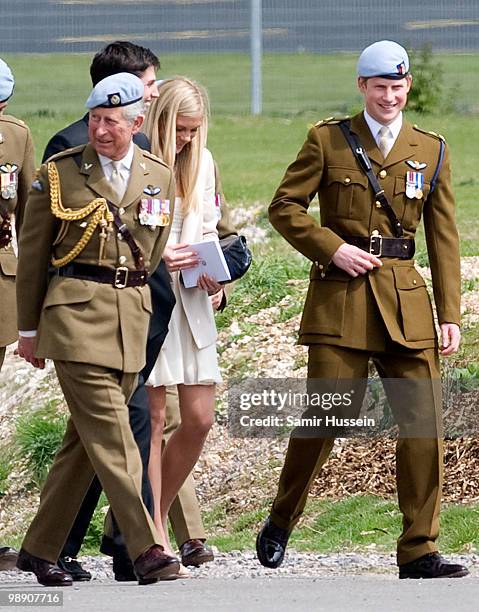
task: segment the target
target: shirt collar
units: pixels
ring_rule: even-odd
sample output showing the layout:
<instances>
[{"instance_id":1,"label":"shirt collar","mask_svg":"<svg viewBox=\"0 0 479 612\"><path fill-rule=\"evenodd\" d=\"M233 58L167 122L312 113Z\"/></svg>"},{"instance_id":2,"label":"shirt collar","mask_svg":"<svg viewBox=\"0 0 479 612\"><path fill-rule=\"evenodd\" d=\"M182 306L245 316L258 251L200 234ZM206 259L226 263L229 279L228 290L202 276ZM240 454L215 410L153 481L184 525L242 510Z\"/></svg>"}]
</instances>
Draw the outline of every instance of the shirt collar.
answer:
<instances>
[{"instance_id":1,"label":"shirt collar","mask_svg":"<svg viewBox=\"0 0 479 612\"><path fill-rule=\"evenodd\" d=\"M364 109L364 117L367 124L373 136L376 141L378 140L378 133L380 129L383 125L378 122L368 114L368 112ZM401 111L393 122L387 126L391 131L394 141L396 140L398 136L402 126L403 119Z\"/></svg>"},{"instance_id":2,"label":"shirt collar","mask_svg":"<svg viewBox=\"0 0 479 612\"><path fill-rule=\"evenodd\" d=\"M127 154L123 158L119 160L114 161L121 161L121 166L126 168L127 170L131 170L133 160L134 152L134 145L131 141ZM98 153L98 157L101 164L103 171L105 167L112 163L113 160L103 155L99 154Z\"/></svg>"}]
</instances>

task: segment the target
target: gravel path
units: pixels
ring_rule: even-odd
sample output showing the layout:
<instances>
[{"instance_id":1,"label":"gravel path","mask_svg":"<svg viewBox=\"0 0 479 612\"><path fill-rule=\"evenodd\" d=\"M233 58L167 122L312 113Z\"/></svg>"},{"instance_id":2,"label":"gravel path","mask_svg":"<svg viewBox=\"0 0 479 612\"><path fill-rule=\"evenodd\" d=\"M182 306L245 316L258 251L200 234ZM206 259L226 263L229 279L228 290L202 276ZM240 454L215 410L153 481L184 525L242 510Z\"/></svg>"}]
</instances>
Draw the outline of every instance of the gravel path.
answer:
<instances>
[{"instance_id":1,"label":"gravel path","mask_svg":"<svg viewBox=\"0 0 479 612\"><path fill-rule=\"evenodd\" d=\"M276 570L267 569L260 565L254 552L248 551L244 552L234 551L227 553L215 552L215 561L197 568L190 568L190 576L187 580L204 578L223 579L241 579L245 578L258 579L271 578L332 577L337 576L380 575L387 579L395 579L397 575L395 554L357 553L353 552L324 554L300 553L293 550L288 553L282 566ZM105 582L113 580L110 558L102 556L81 558L84 567L92 572L94 581ZM468 566L472 577L479 578L479 555L470 554L466 555L449 555L447 559ZM23 583L32 582L32 574L15 571L2 572L2 581Z\"/></svg>"}]
</instances>

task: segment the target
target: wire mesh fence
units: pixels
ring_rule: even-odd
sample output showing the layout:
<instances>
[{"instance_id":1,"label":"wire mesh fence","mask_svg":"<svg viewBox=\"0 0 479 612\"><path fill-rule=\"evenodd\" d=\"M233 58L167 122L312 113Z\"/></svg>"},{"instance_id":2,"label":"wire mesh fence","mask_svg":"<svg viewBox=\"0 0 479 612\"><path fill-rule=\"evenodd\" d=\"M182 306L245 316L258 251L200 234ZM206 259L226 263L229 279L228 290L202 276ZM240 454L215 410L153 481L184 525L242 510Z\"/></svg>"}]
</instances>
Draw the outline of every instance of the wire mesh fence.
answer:
<instances>
[{"instance_id":1,"label":"wire mesh fence","mask_svg":"<svg viewBox=\"0 0 479 612\"><path fill-rule=\"evenodd\" d=\"M88 66L92 54L110 41L129 40L151 48L160 56L162 64L161 76L187 74L201 81L210 90L214 112L236 114L250 112L250 0L14 0L0 0L0 54L11 63L17 77L19 95L14 100L21 111L28 112L39 104L47 110L52 99L75 112L80 110L89 87ZM330 114L350 110L360 99L354 94L355 60L358 52L369 43L382 38L391 38L410 48L419 48L431 44L437 62L444 70L444 81L451 86L446 92L448 99L453 91L457 109L465 112L477 112L476 93L478 84L479 30L479 1L422 0L262 0L263 25L263 111L267 114L292 114L310 110Z\"/></svg>"}]
</instances>

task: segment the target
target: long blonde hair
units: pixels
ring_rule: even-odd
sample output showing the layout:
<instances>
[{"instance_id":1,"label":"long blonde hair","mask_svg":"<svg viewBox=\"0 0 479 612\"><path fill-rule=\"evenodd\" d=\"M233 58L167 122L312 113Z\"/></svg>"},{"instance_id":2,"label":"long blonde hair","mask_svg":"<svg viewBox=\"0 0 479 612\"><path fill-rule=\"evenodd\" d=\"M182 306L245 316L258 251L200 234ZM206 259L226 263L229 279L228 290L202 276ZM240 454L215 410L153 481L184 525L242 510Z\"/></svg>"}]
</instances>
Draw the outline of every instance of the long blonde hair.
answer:
<instances>
[{"instance_id":1,"label":"long blonde hair","mask_svg":"<svg viewBox=\"0 0 479 612\"><path fill-rule=\"evenodd\" d=\"M150 140L152 153L160 157L169 165L175 169L177 188L183 199L183 210L185 214L198 206L198 195L195 189L200 169L201 157L207 138L209 105L207 93L201 85L185 77L179 76L162 81L159 87L159 97L153 100L148 111L143 128L144 132ZM202 120L197 133L191 141L185 145L177 156L176 151L176 121L178 115L189 117L197 117L201 116Z\"/></svg>"}]
</instances>

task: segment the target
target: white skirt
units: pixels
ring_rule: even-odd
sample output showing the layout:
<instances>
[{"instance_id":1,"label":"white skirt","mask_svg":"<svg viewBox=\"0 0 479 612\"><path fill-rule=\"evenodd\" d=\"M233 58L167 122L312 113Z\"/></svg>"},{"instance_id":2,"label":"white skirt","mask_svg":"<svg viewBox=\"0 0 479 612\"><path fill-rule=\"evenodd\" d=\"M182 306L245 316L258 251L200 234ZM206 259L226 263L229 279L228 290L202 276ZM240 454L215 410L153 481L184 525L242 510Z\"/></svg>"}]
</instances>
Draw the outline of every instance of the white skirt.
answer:
<instances>
[{"instance_id":1,"label":"white skirt","mask_svg":"<svg viewBox=\"0 0 479 612\"><path fill-rule=\"evenodd\" d=\"M179 273L175 271L172 275L172 288L175 295L176 301L169 324L169 330L154 367L146 383L151 386L168 386L181 384L190 385L222 383L215 343L201 349L198 348L191 333L188 321L182 305L179 289ZM200 291L195 288L190 291Z\"/></svg>"}]
</instances>

